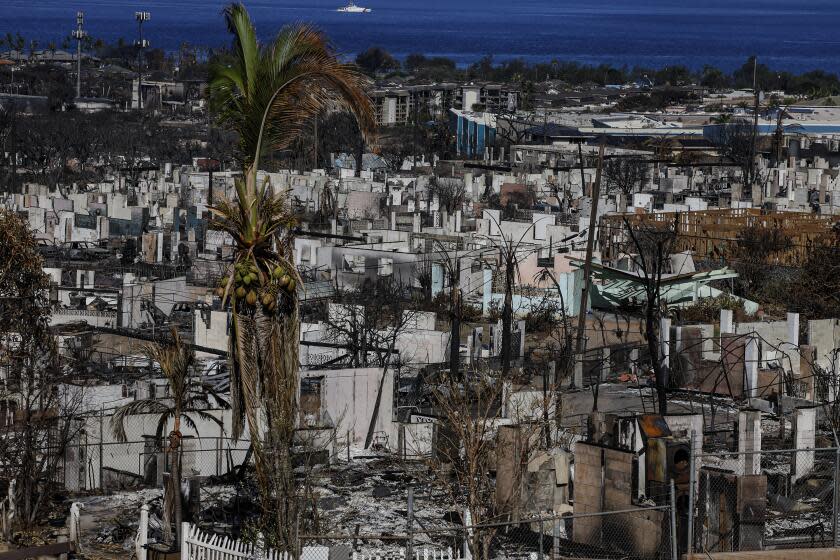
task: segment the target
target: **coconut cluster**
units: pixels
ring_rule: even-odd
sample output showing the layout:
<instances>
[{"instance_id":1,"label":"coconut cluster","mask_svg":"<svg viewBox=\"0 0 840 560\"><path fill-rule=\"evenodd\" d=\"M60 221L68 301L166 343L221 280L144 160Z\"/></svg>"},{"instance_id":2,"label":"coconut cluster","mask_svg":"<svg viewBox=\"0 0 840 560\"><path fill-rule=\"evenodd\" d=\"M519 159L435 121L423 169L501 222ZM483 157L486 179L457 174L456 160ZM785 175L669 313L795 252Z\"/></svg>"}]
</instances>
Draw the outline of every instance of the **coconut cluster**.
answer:
<instances>
[{"instance_id":1,"label":"coconut cluster","mask_svg":"<svg viewBox=\"0 0 840 560\"><path fill-rule=\"evenodd\" d=\"M228 290L234 299L237 307L241 309L245 306L253 308L259 303L266 313L274 313L278 307L278 296L292 297L296 289L296 280L283 266L277 265L269 275L261 271L251 262L241 262L234 265L234 275L223 277L216 292L219 297L223 297L231 279L234 283Z\"/></svg>"}]
</instances>

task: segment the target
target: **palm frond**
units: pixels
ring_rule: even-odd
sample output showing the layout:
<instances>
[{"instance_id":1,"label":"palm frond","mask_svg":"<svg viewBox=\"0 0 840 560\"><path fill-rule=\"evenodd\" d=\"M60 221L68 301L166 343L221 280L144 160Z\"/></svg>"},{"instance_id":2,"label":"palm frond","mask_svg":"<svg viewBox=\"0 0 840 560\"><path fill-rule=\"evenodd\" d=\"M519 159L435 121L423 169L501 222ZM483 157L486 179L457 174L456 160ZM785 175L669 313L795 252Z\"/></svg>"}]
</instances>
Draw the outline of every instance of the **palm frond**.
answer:
<instances>
[{"instance_id":1,"label":"palm frond","mask_svg":"<svg viewBox=\"0 0 840 560\"><path fill-rule=\"evenodd\" d=\"M234 3L225 8L224 13L227 29L235 38L234 45L237 69L242 77L239 82L245 94L254 90L258 78L260 50L254 26L244 5L240 3Z\"/></svg>"},{"instance_id":2,"label":"palm frond","mask_svg":"<svg viewBox=\"0 0 840 560\"><path fill-rule=\"evenodd\" d=\"M170 421L176 417L176 411L174 408L170 408L165 413L160 415L157 424L155 434L156 441L163 441L167 427Z\"/></svg>"},{"instance_id":3,"label":"palm frond","mask_svg":"<svg viewBox=\"0 0 840 560\"><path fill-rule=\"evenodd\" d=\"M150 360L158 363L164 376L168 381L171 394L176 403L181 402L185 399L189 383L191 372L195 364L195 353L192 347L184 342L174 326L171 330L172 344L149 344L144 347L144 352Z\"/></svg>"},{"instance_id":4,"label":"palm frond","mask_svg":"<svg viewBox=\"0 0 840 560\"><path fill-rule=\"evenodd\" d=\"M128 441L125 429L125 420L130 416L146 414L166 414L170 412L171 408L159 401L153 400L137 400L122 406L116 410L109 423L110 429L115 439L120 442Z\"/></svg>"},{"instance_id":5,"label":"palm frond","mask_svg":"<svg viewBox=\"0 0 840 560\"><path fill-rule=\"evenodd\" d=\"M254 318L239 314L234 311L234 332L231 338L233 362L233 369L231 369L231 405L233 412L233 424L232 433L234 438L239 438L243 434L244 428L243 420L247 419L251 431L257 426L256 412L260 405L260 378L261 368L259 362L259 337L256 327Z\"/></svg>"},{"instance_id":6,"label":"palm frond","mask_svg":"<svg viewBox=\"0 0 840 560\"><path fill-rule=\"evenodd\" d=\"M205 411L199 410L194 410L182 416L182 420L188 427L194 431L197 437L201 437L196 423L192 417L193 415L207 422L211 422L222 428L223 428L223 421Z\"/></svg>"},{"instance_id":7,"label":"palm frond","mask_svg":"<svg viewBox=\"0 0 840 560\"><path fill-rule=\"evenodd\" d=\"M373 134L375 120L373 105L366 91L368 80L354 66L340 62L322 34L310 25L285 26L268 46L260 46L253 24L243 4L232 4L224 10L228 31L234 36L234 55L232 64L215 63L210 69L210 100L219 124L239 133L242 167L249 171L249 189L255 189L254 178L257 169L249 169L259 160L262 151L269 147L284 149L298 137L304 124L332 101L343 105L355 115L363 134Z\"/></svg>"}]
</instances>

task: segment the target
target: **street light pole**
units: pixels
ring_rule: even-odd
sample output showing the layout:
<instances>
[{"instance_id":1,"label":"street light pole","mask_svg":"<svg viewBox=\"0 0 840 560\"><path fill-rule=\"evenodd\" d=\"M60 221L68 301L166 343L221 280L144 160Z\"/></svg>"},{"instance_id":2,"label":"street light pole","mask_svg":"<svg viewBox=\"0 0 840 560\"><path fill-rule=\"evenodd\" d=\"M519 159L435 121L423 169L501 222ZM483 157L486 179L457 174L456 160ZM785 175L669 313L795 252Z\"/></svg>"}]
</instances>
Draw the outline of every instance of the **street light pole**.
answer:
<instances>
[{"instance_id":1,"label":"street light pole","mask_svg":"<svg viewBox=\"0 0 840 560\"><path fill-rule=\"evenodd\" d=\"M77 28L72 33L73 38L77 40L77 68L76 91L76 97L77 99L81 97L81 48L82 41L88 34L83 30L84 16L84 12L78 10L76 17Z\"/></svg>"},{"instance_id":2,"label":"street light pole","mask_svg":"<svg viewBox=\"0 0 840 560\"><path fill-rule=\"evenodd\" d=\"M144 11L137 11L135 14L135 19L138 23L138 30L139 38L135 43L138 50L137 70L138 84L138 108L142 110L143 109L142 86L142 56L144 49L149 46L149 42L143 38L143 23L150 20L150 12Z\"/></svg>"}]
</instances>

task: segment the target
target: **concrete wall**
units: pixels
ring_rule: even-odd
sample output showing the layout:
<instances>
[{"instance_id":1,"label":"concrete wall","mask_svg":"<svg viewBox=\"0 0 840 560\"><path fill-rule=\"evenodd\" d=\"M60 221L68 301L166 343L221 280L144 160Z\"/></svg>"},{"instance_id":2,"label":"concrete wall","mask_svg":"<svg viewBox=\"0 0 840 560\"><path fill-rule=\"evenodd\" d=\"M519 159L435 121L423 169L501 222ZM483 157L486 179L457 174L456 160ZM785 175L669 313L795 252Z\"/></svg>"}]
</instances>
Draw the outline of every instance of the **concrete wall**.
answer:
<instances>
[{"instance_id":1,"label":"concrete wall","mask_svg":"<svg viewBox=\"0 0 840 560\"><path fill-rule=\"evenodd\" d=\"M430 422L415 422L413 423L403 423L399 425L401 437L400 452L401 458L408 459L415 459L432 457L434 445L435 424Z\"/></svg>"},{"instance_id":2,"label":"concrete wall","mask_svg":"<svg viewBox=\"0 0 840 560\"><path fill-rule=\"evenodd\" d=\"M316 265L324 269L334 271L339 288L354 288L360 286L365 279L375 280L382 266L381 261L385 258L392 263L390 268L395 279L401 280L405 285L413 285L417 270L418 255L411 253L405 253L346 247L325 246L317 249L318 260ZM347 262L357 259L360 264L357 271L348 270Z\"/></svg>"},{"instance_id":3,"label":"concrete wall","mask_svg":"<svg viewBox=\"0 0 840 560\"><path fill-rule=\"evenodd\" d=\"M630 509L634 506L632 496L634 453L621 450L601 447L578 441L575 445L575 477L574 482L575 514L605 512ZM598 546L608 542L625 550L628 554L646 557L655 556L662 542L663 512L640 509L636 512L598 516L579 517L574 519L572 539L576 542Z\"/></svg>"},{"instance_id":4,"label":"concrete wall","mask_svg":"<svg viewBox=\"0 0 840 560\"><path fill-rule=\"evenodd\" d=\"M735 327L736 334L743 334L756 333L759 337L761 366L766 366L768 360L780 359L783 349L786 348L788 339L788 326L786 321L774 321L772 322L759 322L737 323Z\"/></svg>"},{"instance_id":5,"label":"concrete wall","mask_svg":"<svg viewBox=\"0 0 840 560\"><path fill-rule=\"evenodd\" d=\"M321 398L321 418L328 414L337 429L338 437L349 432L351 445L363 445L373 413L382 373L382 368L360 368L356 369L322 370L301 373L301 377L322 377ZM389 447L396 449L398 441L398 425L394 420L394 374L391 370L386 373L382 389L382 395L377 420L373 429L388 436Z\"/></svg>"},{"instance_id":6,"label":"concrete wall","mask_svg":"<svg viewBox=\"0 0 840 560\"><path fill-rule=\"evenodd\" d=\"M192 300L191 293L187 291L186 277L179 277L168 280L160 280L153 283L153 299L154 303L161 311L167 315L171 313L172 309L177 302L188 301Z\"/></svg>"},{"instance_id":7,"label":"concrete wall","mask_svg":"<svg viewBox=\"0 0 840 560\"><path fill-rule=\"evenodd\" d=\"M219 311L215 310L205 311L196 309L194 312L194 342L196 345L220 350L224 351L228 350L229 329L228 324L229 313L226 311Z\"/></svg>"},{"instance_id":8,"label":"concrete wall","mask_svg":"<svg viewBox=\"0 0 840 560\"><path fill-rule=\"evenodd\" d=\"M574 447L575 461L574 492L575 514L601 512L602 506L603 475L602 468L602 448L583 442L577 442ZM575 520L573 531L573 541L583 543L594 543L599 541L602 517L586 517Z\"/></svg>"},{"instance_id":9,"label":"concrete wall","mask_svg":"<svg viewBox=\"0 0 840 560\"><path fill-rule=\"evenodd\" d=\"M114 311L98 311L83 309L58 309L51 314L50 319L50 325L56 325L75 322L83 322L89 325L99 327L116 327L118 314Z\"/></svg>"},{"instance_id":10,"label":"concrete wall","mask_svg":"<svg viewBox=\"0 0 840 560\"><path fill-rule=\"evenodd\" d=\"M102 488L102 483L125 484L130 481L136 483L145 476L152 475L149 484L158 484L163 473L164 463L162 455L154 450L150 437L155 434L159 416L150 414L131 416L125 423L127 443L117 442L109 424L115 408L126 401L120 400L112 403L103 402L101 415L85 418L82 433L68 446L65 469L65 483L68 489L74 490ZM183 476L224 474L229 469L226 458L229 450L235 464L240 464L244 459L250 437L246 431L239 442L233 442L230 438L232 416L230 410L210 410L210 414L221 421L222 427L211 421L192 416L197 429L182 424L181 430L184 436ZM163 432L166 436L172 428L171 419Z\"/></svg>"},{"instance_id":11,"label":"concrete wall","mask_svg":"<svg viewBox=\"0 0 840 560\"><path fill-rule=\"evenodd\" d=\"M823 368L831 368L831 352L836 348L840 347L840 319L826 319L822 320L808 320L808 345L816 348L816 363Z\"/></svg>"}]
</instances>

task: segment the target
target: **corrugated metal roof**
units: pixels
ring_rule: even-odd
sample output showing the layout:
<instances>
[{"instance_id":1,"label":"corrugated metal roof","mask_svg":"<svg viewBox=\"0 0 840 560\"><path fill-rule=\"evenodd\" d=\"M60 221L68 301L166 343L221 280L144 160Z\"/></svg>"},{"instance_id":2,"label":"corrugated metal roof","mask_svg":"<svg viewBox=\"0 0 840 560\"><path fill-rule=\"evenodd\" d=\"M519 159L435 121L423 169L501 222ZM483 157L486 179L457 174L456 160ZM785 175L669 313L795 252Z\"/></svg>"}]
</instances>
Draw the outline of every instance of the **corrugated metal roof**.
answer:
<instances>
[{"instance_id":1,"label":"corrugated metal roof","mask_svg":"<svg viewBox=\"0 0 840 560\"><path fill-rule=\"evenodd\" d=\"M301 301L305 302L331 298L335 296L335 287L331 281L315 281L313 282L305 282L299 293Z\"/></svg>"}]
</instances>

